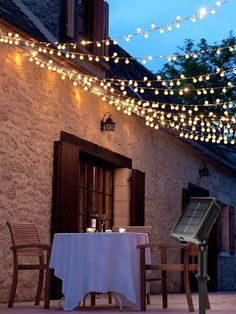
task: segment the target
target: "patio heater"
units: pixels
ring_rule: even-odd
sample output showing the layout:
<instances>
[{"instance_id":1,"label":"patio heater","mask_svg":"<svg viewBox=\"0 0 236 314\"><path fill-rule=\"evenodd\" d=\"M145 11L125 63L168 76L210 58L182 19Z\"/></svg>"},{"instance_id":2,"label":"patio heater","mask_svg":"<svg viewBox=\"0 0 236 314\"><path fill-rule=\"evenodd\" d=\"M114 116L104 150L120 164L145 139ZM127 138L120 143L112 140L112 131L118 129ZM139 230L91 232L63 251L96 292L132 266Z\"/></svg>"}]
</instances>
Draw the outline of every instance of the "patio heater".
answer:
<instances>
[{"instance_id":1,"label":"patio heater","mask_svg":"<svg viewBox=\"0 0 236 314\"><path fill-rule=\"evenodd\" d=\"M206 287L208 279L207 270L207 246L206 241L212 227L220 211L220 208L213 197L191 197L185 209L172 230L171 235L178 238L179 240L193 243L198 244L199 249L198 258L198 272L197 276L198 280L199 296L199 314L205 314L205 297Z\"/></svg>"}]
</instances>

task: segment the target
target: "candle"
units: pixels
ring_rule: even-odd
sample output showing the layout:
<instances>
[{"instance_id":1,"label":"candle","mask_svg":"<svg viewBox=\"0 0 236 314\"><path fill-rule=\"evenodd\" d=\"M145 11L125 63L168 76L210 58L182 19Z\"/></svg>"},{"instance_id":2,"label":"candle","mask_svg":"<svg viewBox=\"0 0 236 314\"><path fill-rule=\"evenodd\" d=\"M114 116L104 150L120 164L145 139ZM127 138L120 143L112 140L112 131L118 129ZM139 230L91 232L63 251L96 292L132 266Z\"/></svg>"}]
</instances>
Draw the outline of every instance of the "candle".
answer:
<instances>
[{"instance_id":1,"label":"candle","mask_svg":"<svg viewBox=\"0 0 236 314\"><path fill-rule=\"evenodd\" d=\"M119 232L122 233L126 231L126 229L124 228L119 228Z\"/></svg>"},{"instance_id":2,"label":"candle","mask_svg":"<svg viewBox=\"0 0 236 314\"><path fill-rule=\"evenodd\" d=\"M86 232L91 233L96 231L96 229L94 228L86 228Z\"/></svg>"}]
</instances>

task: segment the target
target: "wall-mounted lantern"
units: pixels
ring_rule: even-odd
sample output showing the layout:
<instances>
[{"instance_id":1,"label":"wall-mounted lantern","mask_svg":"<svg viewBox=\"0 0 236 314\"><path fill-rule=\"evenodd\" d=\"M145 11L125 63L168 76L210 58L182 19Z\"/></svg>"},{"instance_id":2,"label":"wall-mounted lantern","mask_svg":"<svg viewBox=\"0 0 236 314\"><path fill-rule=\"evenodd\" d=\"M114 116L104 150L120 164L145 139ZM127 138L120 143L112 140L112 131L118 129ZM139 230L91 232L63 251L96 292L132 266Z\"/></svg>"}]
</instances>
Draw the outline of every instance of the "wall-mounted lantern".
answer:
<instances>
[{"instance_id":1,"label":"wall-mounted lantern","mask_svg":"<svg viewBox=\"0 0 236 314\"><path fill-rule=\"evenodd\" d=\"M115 124L117 123L113 122L111 113L109 112L108 112L104 114L103 118L100 123L101 131L115 131Z\"/></svg>"}]
</instances>

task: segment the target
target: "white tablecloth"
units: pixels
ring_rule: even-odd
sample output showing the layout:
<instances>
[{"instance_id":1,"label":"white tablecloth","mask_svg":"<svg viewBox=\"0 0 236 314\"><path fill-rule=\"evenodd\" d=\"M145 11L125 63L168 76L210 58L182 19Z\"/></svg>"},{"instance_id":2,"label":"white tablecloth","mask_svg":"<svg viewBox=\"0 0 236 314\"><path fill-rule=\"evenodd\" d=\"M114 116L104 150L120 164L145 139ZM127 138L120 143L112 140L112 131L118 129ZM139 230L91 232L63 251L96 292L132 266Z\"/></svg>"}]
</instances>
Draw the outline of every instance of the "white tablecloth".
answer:
<instances>
[{"instance_id":1,"label":"white tablecloth","mask_svg":"<svg viewBox=\"0 0 236 314\"><path fill-rule=\"evenodd\" d=\"M103 292L113 291L122 294L126 300L125 305L129 305L136 309L140 309L140 295L139 272L139 255L136 246L140 244L144 244L149 243L148 235L141 233L132 233L81 233L55 234L52 247L50 267L54 269L54 274L62 280L62 292L65 298L64 307L65 310L72 310L77 307L87 293L92 291ZM150 254L146 254L147 261L150 260Z\"/></svg>"}]
</instances>

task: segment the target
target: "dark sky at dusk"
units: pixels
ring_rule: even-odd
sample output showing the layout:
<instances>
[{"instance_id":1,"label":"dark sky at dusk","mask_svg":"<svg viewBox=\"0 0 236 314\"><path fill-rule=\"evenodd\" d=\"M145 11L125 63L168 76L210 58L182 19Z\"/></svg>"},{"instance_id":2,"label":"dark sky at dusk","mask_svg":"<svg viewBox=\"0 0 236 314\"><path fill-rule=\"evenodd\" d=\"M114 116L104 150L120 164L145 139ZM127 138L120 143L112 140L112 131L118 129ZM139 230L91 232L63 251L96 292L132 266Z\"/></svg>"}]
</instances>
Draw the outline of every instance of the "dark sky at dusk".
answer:
<instances>
[{"instance_id":1,"label":"dark sky at dusk","mask_svg":"<svg viewBox=\"0 0 236 314\"><path fill-rule=\"evenodd\" d=\"M119 40L119 44L133 56L137 57L166 55L173 54L180 51L176 46L182 46L186 38L195 40L197 43L201 38L205 38L209 44L220 43L220 41L228 36L231 30L236 36L236 0L231 0L216 10L216 14L213 15L209 13L202 19L198 19L195 23L188 21L182 23L180 29L174 28L170 31L165 30L163 34L158 31L152 32L149 38L145 39L142 35L133 37L128 43L123 40ZM213 8L217 1L203 0L108 0L110 11L110 37L115 38L135 32L139 26L142 30L147 30L153 22L157 26L164 25L175 21L177 16L186 17L190 16L197 12L202 8ZM154 60L146 62L145 66L154 72L161 68L164 62L161 60Z\"/></svg>"}]
</instances>

